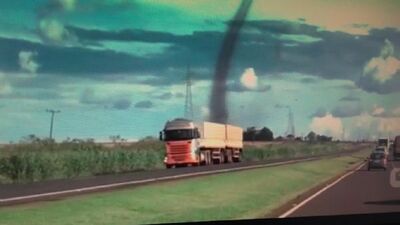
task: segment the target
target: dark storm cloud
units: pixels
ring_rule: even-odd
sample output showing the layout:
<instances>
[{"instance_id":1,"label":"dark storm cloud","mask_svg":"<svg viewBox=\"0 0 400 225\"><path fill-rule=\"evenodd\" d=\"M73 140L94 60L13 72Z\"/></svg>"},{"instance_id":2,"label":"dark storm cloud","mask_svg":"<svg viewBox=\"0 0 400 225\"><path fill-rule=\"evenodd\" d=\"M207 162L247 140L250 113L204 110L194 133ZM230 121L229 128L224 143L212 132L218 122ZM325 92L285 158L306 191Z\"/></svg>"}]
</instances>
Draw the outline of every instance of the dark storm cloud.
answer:
<instances>
[{"instance_id":1,"label":"dark storm cloud","mask_svg":"<svg viewBox=\"0 0 400 225\"><path fill-rule=\"evenodd\" d=\"M117 96L101 96L97 95L93 89L87 88L81 93L80 100L79 98L80 103L88 105L93 105L102 107L115 109L120 110L124 110L129 109L132 103L130 100L125 97Z\"/></svg>"},{"instance_id":2,"label":"dark storm cloud","mask_svg":"<svg viewBox=\"0 0 400 225\"><path fill-rule=\"evenodd\" d=\"M344 90L350 90L348 91L355 90L358 88L355 84L354 84L342 84L338 85L335 85L331 87Z\"/></svg>"},{"instance_id":3,"label":"dark storm cloud","mask_svg":"<svg viewBox=\"0 0 400 225\"><path fill-rule=\"evenodd\" d=\"M309 83L317 83L318 81L318 79L309 77L305 78L303 78L299 81L302 83L308 84Z\"/></svg>"},{"instance_id":4,"label":"dark storm cloud","mask_svg":"<svg viewBox=\"0 0 400 225\"><path fill-rule=\"evenodd\" d=\"M327 112L327 110L325 108L321 107L319 108L315 111L315 112L310 115L310 118L318 117L322 117L326 116Z\"/></svg>"},{"instance_id":5,"label":"dark storm cloud","mask_svg":"<svg viewBox=\"0 0 400 225\"><path fill-rule=\"evenodd\" d=\"M129 109L131 105L131 101L128 99L119 99L115 101L112 104L112 106L114 109L123 110Z\"/></svg>"},{"instance_id":6,"label":"dark storm cloud","mask_svg":"<svg viewBox=\"0 0 400 225\"><path fill-rule=\"evenodd\" d=\"M397 72L391 79L384 82L381 82L375 79L371 76L362 76L358 82L356 82L357 85L364 90L368 92L374 92L380 94L387 94L395 92L400 92L400 72Z\"/></svg>"},{"instance_id":7,"label":"dark storm cloud","mask_svg":"<svg viewBox=\"0 0 400 225\"><path fill-rule=\"evenodd\" d=\"M146 109L154 107L154 106L153 102L152 102L148 100L144 100L146 101L141 101L136 103L134 106L136 108L144 108Z\"/></svg>"},{"instance_id":8,"label":"dark storm cloud","mask_svg":"<svg viewBox=\"0 0 400 225\"><path fill-rule=\"evenodd\" d=\"M59 93L55 90L27 90L21 91L17 90L9 94L0 95L0 100L1 98L12 99L21 99L40 100L55 100L64 99L64 97Z\"/></svg>"},{"instance_id":9,"label":"dark storm cloud","mask_svg":"<svg viewBox=\"0 0 400 225\"><path fill-rule=\"evenodd\" d=\"M377 86L375 81L362 76L364 65L373 57L379 55L382 44L387 37L398 50L400 47L400 31L391 28L381 29L371 29L369 35L357 36L341 32L333 32L321 30L317 27L301 23L285 21L260 20L245 22L233 58L229 77L234 78L239 77L244 67L253 67L261 76L282 73L295 72L317 76L327 79L348 79L356 82L357 86L367 91L372 91L380 93L388 93L398 90L400 81L396 80L392 82ZM0 38L0 70L6 72L17 72L21 69L18 64L18 54L21 50L37 52L37 62L42 66L36 71L40 74L46 73L73 76L92 77L96 79L103 79L110 74L129 74L152 73L160 78L138 82L153 85L166 85L183 81L182 77L176 76L176 71L169 71L171 67L181 69L183 75L185 67L189 64L193 67L210 69L214 67L223 36L222 32L210 31L194 32L189 35L179 35L171 33L140 30L107 31L67 26L67 30L75 36L82 42L88 42L101 46L101 40L112 40L122 42L170 43L170 47L166 48L164 52L144 57L108 50L93 50L84 46L76 47L49 46L44 44L9 38ZM281 35L303 35L316 38L320 41L308 42L296 41L296 38L284 39ZM195 79L210 79L211 73L205 73ZM312 82L310 78L300 82ZM255 29L260 32L252 32L248 29ZM111 78L118 78L114 75Z\"/></svg>"},{"instance_id":10,"label":"dark storm cloud","mask_svg":"<svg viewBox=\"0 0 400 225\"><path fill-rule=\"evenodd\" d=\"M18 72L20 68L18 62L18 55L21 49L28 51L38 52L37 60L41 66L38 70L39 73L66 74L71 75L84 76L96 74L97 75L130 71L143 71L147 69L150 71L153 65L150 61L143 58L108 50L101 51L78 47L70 47L50 46L23 40L19 40L6 38L0 38L0 50L3 54L0 54L0 70L8 72Z\"/></svg>"},{"instance_id":11,"label":"dark storm cloud","mask_svg":"<svg viewBox=\"0 0 400 225\"><path fill-rule=\"evenodd\" d=\"M71 26L65 26L68 30L76 35L80 40L93 41L120 41L124 42L129 41L129 42L133 41L153 43L183 43L189 41L192 37L188 35L176 35L171 33L155 31L148 31L140 29L127 29L116 31L111 31L96 29L87 29Z\"/></svg>"},{"instance_id":12,"label":"dark storm cloud","mask_svg":"<svg viewBox=\"0 0 400 225\"><path fill-rule=\"evenodd\" d=\"M343 104L339 105L332 109L332 115L335 117L350 117L357 116L361 114L363 109L361 105L359 104L350 103L346 104Z\"/></svg>"},{"instance_id":13,"label":"dark storm cloud","mask_svg":"<svg viewBox=\"0 0 400 225\"><path fill-rule=\"evenodd\" d=\"M160 95L156 96L156 98L163 100L167 100L172 98L173 96L174 95L170 92L165 92L167 93L164 93Z\"/></svg>"}]
</instances>

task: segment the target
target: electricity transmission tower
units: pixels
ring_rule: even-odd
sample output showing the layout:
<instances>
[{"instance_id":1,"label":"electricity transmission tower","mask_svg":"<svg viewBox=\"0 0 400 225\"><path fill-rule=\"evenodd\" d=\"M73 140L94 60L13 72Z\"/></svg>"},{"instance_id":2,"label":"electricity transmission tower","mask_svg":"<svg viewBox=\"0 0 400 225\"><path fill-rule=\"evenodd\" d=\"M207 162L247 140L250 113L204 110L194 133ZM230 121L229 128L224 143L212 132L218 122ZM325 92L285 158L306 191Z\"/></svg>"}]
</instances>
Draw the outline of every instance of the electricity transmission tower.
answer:
<instances>
[{"instance_id":1,"label":"electricity transmission tower","mask_svg":"<svg viewBox=\"0 0 400 225\"><path fill-rule=\"evenodd\" d=\"M50 129L50 133L49 137L51 141L52 140L53 134L53 129L54 117L56 113L60 113L62 111L58 110L48 109L45 111L51 113L51 118Z\"/></svg>"},{"instance_id":2,"label":"electricity transmission tower","mask_svg":"<svg viewBox=\"0 0 400 225\"><path fill-rule=\"evenodd\" d=\"M342 140L340 141L344 141L345 139L345 128L343 125L342 130L342 139L341 137Z\"/></svg>"},{"instance_id":3,"label":"electricity transmission tower","mask_svg":"<svg viewBox=\"0 0 400 225\"><path fill-rule=\"evenodd\" d=\"M289 111L288 114L288 125L287 130L285 135L287 136L289 135L293 135L291 136L295 137L295 128L294 123L293 114L291 110L290 106L287 107Z\"/></svg>"},{"instance_id":4,"label":"electricity transmission tower","mask_svg":"<svg viewBox=\"0 0 400 225\"><path fill-rule=\"evenodd\" d=\"M193 107L192 98L191 85L192 87L191 75L189 67L187 68L186 81L186 89L184 114L184 118L188 119L193 120Z\"/></svg>"}]
</instances>

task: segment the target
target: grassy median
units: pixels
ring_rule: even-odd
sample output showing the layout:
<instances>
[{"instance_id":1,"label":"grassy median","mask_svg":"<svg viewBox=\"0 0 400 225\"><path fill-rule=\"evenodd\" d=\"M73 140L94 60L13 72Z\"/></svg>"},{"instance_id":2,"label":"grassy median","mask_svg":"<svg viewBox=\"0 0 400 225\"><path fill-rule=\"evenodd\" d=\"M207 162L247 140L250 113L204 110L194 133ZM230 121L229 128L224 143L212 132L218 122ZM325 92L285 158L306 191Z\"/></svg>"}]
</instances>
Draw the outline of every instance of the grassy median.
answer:
<instances>
[{"instance_id":1,"label":"grassy median","mask_svg":"<svg viewBox=\"0 0 400 225\"><path fill-rule=\"evenodd\" d=\"M295 164L208 176L176 181L171 181L112 192L92 194L83 196L74 197L64 200L48 202L43 202L20 206L0 208L0 224L5 225L42 224L78 224L82 225L91 224L140 224L174 222L218 220L254 218L260 217L312 187L321 183L353 166L364 159L369 151L362 151L348 156L333 158L328 158L320 160Z\"/></svg>"}]
</instances>

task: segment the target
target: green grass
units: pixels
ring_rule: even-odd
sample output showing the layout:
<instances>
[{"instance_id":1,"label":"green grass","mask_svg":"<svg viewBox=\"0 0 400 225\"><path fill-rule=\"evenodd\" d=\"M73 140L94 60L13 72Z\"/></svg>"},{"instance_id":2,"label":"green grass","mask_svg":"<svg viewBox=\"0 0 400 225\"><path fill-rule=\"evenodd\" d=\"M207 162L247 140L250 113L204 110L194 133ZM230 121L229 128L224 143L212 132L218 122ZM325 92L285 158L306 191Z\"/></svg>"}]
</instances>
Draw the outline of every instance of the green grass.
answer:
<instances>
[{"instance_id":1,"label":"green grass","mask_svg":"<svg viewBox=\"0 0 400 225\"><path fill-rule=\"evenodd\" d=\"M299 194L344 171L363 159L369 151L362 151L349 156L337 158L328 158L320 160L295 164L208 176L176 181L172 181L105 193L100 193L70 198L65 200L37 203L27 205L4 208L0 208L0 225L49 224L78 224L82 225L91 224L140 224L174 222L238 219L261 217Z\"/></svg>"}]
</instances>

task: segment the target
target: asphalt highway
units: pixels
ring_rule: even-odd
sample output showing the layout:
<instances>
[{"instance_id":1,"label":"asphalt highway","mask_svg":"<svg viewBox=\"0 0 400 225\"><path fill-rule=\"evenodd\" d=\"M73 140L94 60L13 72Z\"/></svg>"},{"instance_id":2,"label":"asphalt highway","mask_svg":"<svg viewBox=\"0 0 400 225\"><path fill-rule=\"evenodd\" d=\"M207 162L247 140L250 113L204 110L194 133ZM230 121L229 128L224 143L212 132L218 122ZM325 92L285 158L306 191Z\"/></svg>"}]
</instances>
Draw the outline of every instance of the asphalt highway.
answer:
<instances>
[{"instance_id":1,"label":"asphalt highway","mask_svg":"<svg viewBox=\"0 0 400 225\"><path fill-rule=\"evenodd\" d=\"M386 213L391 212L400 212L400 187L392 187L390 183L390 174L393 168L400 168L400 161L393 161L389 155L388 166L386 171L379 169L373 169L370 171L367 170L367 163L354 171L349 172L349 175L308 201L304 204L285 217L325 216L339 215L356 214ZM297 204L301 205L301 201Z\"/></svg>"}]
</instances>

